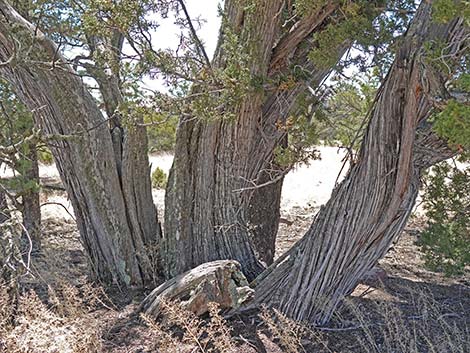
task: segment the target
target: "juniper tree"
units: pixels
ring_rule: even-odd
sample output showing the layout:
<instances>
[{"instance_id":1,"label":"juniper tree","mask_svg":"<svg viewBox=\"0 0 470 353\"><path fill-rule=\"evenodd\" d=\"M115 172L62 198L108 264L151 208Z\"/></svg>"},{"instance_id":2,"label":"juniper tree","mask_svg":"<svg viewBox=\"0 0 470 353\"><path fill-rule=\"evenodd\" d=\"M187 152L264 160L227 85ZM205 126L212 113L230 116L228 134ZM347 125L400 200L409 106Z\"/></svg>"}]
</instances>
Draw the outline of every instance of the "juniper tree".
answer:
<instances>
[{"instance_id":1,"label":"juniper tree","mask_svg":"<svg viewBox=\"0 0 470 353\"><path fill-rule=\"evenodd\" d=\"M74 15L73 6L68 2L38 3L47 7L37 9L28 2L16 2L18 10L31 20L24 19L7 1L1 1L0 6L1 58L0 73L12 86L19 97L34 114L35 123L45 135L62 136L51 147L57 167L72 203L83 243L95 276L105 282L125 286L142 286L153 282L154 272L151 257L160 236L156 211L151 198L150 173L147 156L146 135L142 128L131 124L127 126L121 122L118 106L121 102L119 82L112 65L117 59L112 54L119 55L119 37L113 32L97 33L95 37L87 38L91 33L75 31L81 24ZM41 27L70 48L96 44L97 60L91 60L93 66L88 69L92 74L95 66L110 74L102 85L108 116L104 116L94 98L70 63L62 54L59 47L39 28ZM60 23L64 12L70 15L65 23ZM53 31L58 26L64 29L59 34ZM107 43L117 37L117 43ZM104 54L111 57L100 60ZM95 81L101 82L98 74ZM109 90L111 98L106 95ZM83 10L79 6L78 13Z\"/></svg>"},{"instance_id":2,"label":"juniper tree","mask_svg":"<svg viewBox=\"0 0 470 353\"><path fill-rule=\"evenodd\" d=\"M316 91L333 69L348 64L350 56L340 63L342 56L353 44L375 54L376 62L390 60L383 49L395 39L393 33L399 33L408 21L407 13L413 9L413 2L361 1L346 2L338 1L225 1L218 47L213 60L202 69L206 78L203 84L194 83L189 93L190 102L181 113L174 162L169 178L166 197L165 236L163 256L167 278L209 260L229 258L237 259L248 277L252 279L264 268L259 259L268 265L272 262L279 217L280 195L284 175L297 163L312 157L311 148L318 138L309 115L317 97L309 92Z\"/></svg>"},{"instance_id":3,"label":"juniper tree","mask_svg":"<svg viewBox=\"0 0 470 353\"><path fill-rule=\"evenodd\" d=\"M153 49L143 11L154 2L84 2L82 12L90 15L82 25L90 31L81 39L95 55L75 58L74 63L95 79L102 94L104 115L74 69L44 32L17 14L7 2L0 0L0 74L11 82L46 133L63 136L53 153L76 212L80 231L95 270L105 280L142 286L151 274L149 245L158 245L167 278L203 262L231 257L239 261L248 278L254 278L264 269L257 255L266 263L271 262L279 212L280 189L285 171L305 155L305 142L313 141L312 134L292 122L308 125L317 96L309 96L331 72L351 60L340 60L350 47L360 47L382 65L384 78L370 113L370 121L359 153L348 175L316 217L305 237L255 280L256 302L276 306L293 318L325 323L344 295L354 288L356 280L386 252L387 248L403 229L419 188L419 177L425 168L456 153L433 130L430 115L451 105L448 97L456 94L444 83L461 76L468 46L468 16L465 2L441 1L422 3L403 41L394 41L414 11L414 2L374 1L226 1L218 47L212 60L207 56L183 1L172 2L188 31L189 49L181 56ZM122 43L125 38L136 54L135 76L155 71L175 83L176 97L159 94L154 99L156 109L180 116L174 162L167 189L164 240L160 238L151 201L146 151L139 118L132 115L147 109L124 97ZM19 56L18 45L31 49ZM119 16L130 9L131 17Z\"/></svg>"},{"instance_id":4,"label":"juniper tree","mask_svg":"<svg viewBox=\"0 0 470 353\"><path fill-rule=\"evenodd\" d=\"M104 3L99 1L61 2L49 1L36 8L27 2L16 2L14 6L32 22L8 16L15 11L4 2L4 29L11 38L5 37L3 75L12 80L32 110L37 111L38 99L32 91L45 92L43 110L35 115L37 123L49 134L71 135L52 150L77 215L80 232L95 271L101 278L126 283L131 271L130 282L143 284L142 277L148 277L150 254L144 248L156 245L160 237L150 196L145 138L140 115L149 111L137 98L127 93L136 87L132 78L156 71L175 83L183 99L158 95L154 105L158 111L181 116L175 158L166 199L166 235L161 248L165 275L170 276L210 259L234 258L240 261L247 275L252 278L263 269L256 255L269 264L272 260L279 213L279 202L283 175L298 159L297 152L303 151L294 144L286 146L289 116L310 105L303 92L318 86L353 41L353 37L367 29L369 36L361 36L365 46L380 47L371 43L392 21L373 22L383 11L381 1L371 3L361 1L344 4L340 1L256 3L226 2L218 50L212 62L207 56L183 2L124 1L117 3ZM146 19L145 14L154 11L164 12L175 8L188 34L183 43L190 43L182 57L154 49L149 36L154 24ZM77 74L93 77L99 88L104 117L78 77L65 77ZM31 72L38 69L40 79L33 80L20 70L22 63ZM86 52L68 60L61 53L66 49ZM14 42L19 41L30 57L16 55ZM133 49L134 57L123 55L124 40ZM84 109L68 126L59 116L71 117ZM37 86L28 93L26 88L47 82L48 91ZM137 259L128 254L124 248L136 249ZM106 203L115 205L116 220ZM61 44L57 48L44 33ZM109 151L108 133L114 148ZM71 92L64 97L63 90L71 88ZM76 94L86 91L79 100ZM14 26L18 31L7 31Z\"/></svg>"},{"instance_id":5,"label":"juniper tree","mask_svg":"<svg viewBox=\"0 0 470 353\"><path fill-rule=\"evenodd\" d=\"M421 184L422 173L429 167L458 153L448 135L435 133L441 119L447 123L456 119L460 121L468 119L469 94L451 88L467 71L469 49L469 10L464 2L451 2L455 15L440 21L439 2L423 1L418 9L408 30L397 51L395 59L378 92L373 107L370 112L370 120L357 157L344 180L333 192L331 199L321 208L304 237L255 280L255 303L275 306L291 318L322 324L326 323L341 300L354 289L359 279L384 255L403 229L412 210ZM455 103L459 107L455 115L445 114Z\"/></svg>"}]
</instances>

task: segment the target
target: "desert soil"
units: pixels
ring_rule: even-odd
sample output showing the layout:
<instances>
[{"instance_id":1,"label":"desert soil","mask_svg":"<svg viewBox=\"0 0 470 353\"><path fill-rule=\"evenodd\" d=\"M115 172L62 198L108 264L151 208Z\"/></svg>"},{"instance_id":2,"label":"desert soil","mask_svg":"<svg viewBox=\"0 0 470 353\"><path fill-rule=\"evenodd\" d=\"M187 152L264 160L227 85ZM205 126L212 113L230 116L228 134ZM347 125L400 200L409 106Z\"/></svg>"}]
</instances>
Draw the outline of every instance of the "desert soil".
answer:
<instances>
[{"instance_id":1,"label":"desert soil","mask_svg":"<svg viewBox=\"0 0 470 353\"><path fill-rule=\"evenodd\" d=\"M397 303L409 318L421 318L414 293L429 293L453 323L468 329L470 321L470 274L456 278L448 278L425 269L423 255L415 244L425 221L421 213L417 212L410 222L400 240L393 247L379 265L385 272L381 282L360 283L352 295L351 300L373 313L375 304L385 302ZM63 191L44 188L41 196L44 233L44 253L33 260L34 277L23 279L25 288L31 288L46 296L48 284L63 280L78 286L87 281L87 267L74 220L72 207ZM321 159L298 167L286 176L282 193L281 216L293 224L280 224L276 251L278 256L294 244L306 231L319 207L327 201L337 181L342 180L339 174L343 167L344 151L329 147L320 147ZM144 326L136 317L134 311L143 294L130 298L121 296L117 293L109 293L113 306L102 308L98 315L106 328L103 337L106 352L151 352L144 341L149 338ZM234 338L241 342L244 351L283 352L276 340L263 331L259 322L255 317L231 318ZM362 352L362 348L351 336L352 332L343 327L351 326L354 331L354 323L349 323L347 311L340 311L339 317L325 333L323 346L307 349L313 352ZM40 179L47 184L60 183L57 170L53 165L40 167ZM159 166L167 173L173 160L170 154L150 155L152 170ZM164 190L153 190L153 196L162 220ZM2 169L0 173L2 177L11 175L10 171Z\"/></svg>"}]
</instances>

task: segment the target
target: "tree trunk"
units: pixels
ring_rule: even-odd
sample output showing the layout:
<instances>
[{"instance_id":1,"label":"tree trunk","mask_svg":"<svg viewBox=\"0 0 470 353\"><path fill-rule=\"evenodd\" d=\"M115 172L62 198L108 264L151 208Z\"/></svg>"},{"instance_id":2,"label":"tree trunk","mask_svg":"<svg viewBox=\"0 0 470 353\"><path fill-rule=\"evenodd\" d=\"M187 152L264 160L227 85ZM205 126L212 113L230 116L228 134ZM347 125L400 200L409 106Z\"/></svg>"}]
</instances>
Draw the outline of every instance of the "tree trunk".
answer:
<instances>
[{"instance_id":1,"label":"tree trunk","mask_svg":"<svg viewBox=\"0 0 470 353\"><path fill-rule=\"evenodd\" d=\"M331 70L312 69L312 75L306 80L299 80L290 88L275 87L270 90L258 89L248 94L235 110L236 121L223 120L209 121L202 119L182 118L178 128L174 162L169 177L166 198L164 256L165 271L168 278L190 269L202 263L222 259L234 259L240 262L243 271L248 279L253 279L264 269L260 259L266 264L272 263L276 236L280 216L279 210L283 176L283 170L274 163L274 149L286 139L285 132L275 127L287 119L300 93L305 90L306 81L316 87ZM250 58L249 67L252 78L274 79L287 71L288 61L305 61L308 45L298 49L308 36L322 25L338 6L330 1L313 15L299 20L300 25L286 34L281 34L281 15L285 1L265 1L259 3L251 10L238 1L225 1L225 10L228 26L237 33L240 43L245 43ZM224 27L212 68L223 68L226 60L223 44ZM338 59L343 51L338 50Z\"/></svg>"},{"instance_id":2,"label":"tree trunk","mask_svg":"<svg viewBox=\"0 0 470 353\"><path fill-rule=\"evenodd\" d=\"M4 282L9 283L10 279L11 268L5 262L7 258L10 254L8 252L10 243L6 236L6 231L2 225L9 219L8 213L8 207L6 195L4 190L0 187L0 285Z\"/></svg>"},{"instance_id":3,"label":"tree trunk","mask_svg":"<svg viewBox=\"0 0 470 353\"><path fill-rule=\"evenodd\" d=\"M255 304L263 303L277 308L293 319L322 324L327 322L340 301L353 290L359 279L383 257L392 243L402 232L414 204L420 185L420 177L423 170L433 164L448 158L452 155L446 144L434 135L431 125L426 123L432 109L432 99L438 97L445 98L444 77L424 59L424 44L431 41L447 42L450 55L460 55L462 39L469 33L462 20L456 20L447 25L439 25L431 22L432 3L423 1L406 35L404 42L386 79L378 93L369 124L357 161L351 168L345 180L335 189L329 202L321 208L305 236L256 280Z\"/></svg>"},{"instance_id":4,"label":"tree trunk","mask_svg":"<svg viewBox=\"0 0 470 353\"><path fill-rule=\"evenodd\" d=\"M270 184L253 190L246 210L247 214L247 223L251 225L250 236L255 253L258 259L268 266L273 263L275 252L275 247L280 218L280 211L281 195L284 178L282 175L278 181L272 181L275 177L283 172L282 168L278 167L273 163L270 164L276 167L273 172L260 171L257 182L260 185L267 183Z\"/></svg>"},{"instance_id":5,"label":"tree trunk","mask_svg":"<svg viewBox=\"0 0 470 353\"><path fill-rule=\"evenodd\" d=\"M143 118L131 111L126 117L122 117L119 110L125 101L122 91L120 75L121 57L124 40L124 35L115 29L108 37L103 37L97 40L101 44L88 43L96 52L100 52L100 56L108 58L105 64L96 63L92 66L86 66L87 73L95 79L98 84L104 105L104 109L108 118L117 169L126 206L126 210L131 228L139 232L143 240L153 268L152 276L160 275L160 269L157 263L159 241L161 237L161 226L158 220L156 208L153 203L148 154L148 137L146 129L142 124Z\"/></svg>"},{"instance_id":6,"label":"tree trunk","mask_svg":"<svg viewBox=\"0 0 470 353\"><path fill-rule=\"evenodd\" d=\"M30 190L22 196L22 208L23 224L33 244L33 250L36 251L41 248L41 215L39 195L39 190ZM39 171L38 158L36 149L32 146L31 151L27 157L31 163L31 167L26 172L24 176L27 180L33 181L39 185Z\"/></svg>"},{"instance_id":7,"label":"tree trunk","mask_svg":"<svg viewBox=\"0 0 470 353\"><path fill-rule=\"evenodd\" d=\"M80 78L62 58L55 45L31 24L24 19L4 0L0 0L0 60L6 63L0 66L0 75L9 81L23 101L34 114L36 122L46 134L63 136L53 143L52 151L61 177L72 203L83 243L95 276L106 283L113 283L123 286L142 286L153 282L153 267L150 254L158 243L160 236L155 208L151 198L150 173L145 140L138 129L130 129L119 136L122 147L116 159L110 130L102 114ZM34 37L30 58L20 58L15 50L17 41L27 46ZM13 25L17 30L11 31Z\"/></svg>"}]
</instances>

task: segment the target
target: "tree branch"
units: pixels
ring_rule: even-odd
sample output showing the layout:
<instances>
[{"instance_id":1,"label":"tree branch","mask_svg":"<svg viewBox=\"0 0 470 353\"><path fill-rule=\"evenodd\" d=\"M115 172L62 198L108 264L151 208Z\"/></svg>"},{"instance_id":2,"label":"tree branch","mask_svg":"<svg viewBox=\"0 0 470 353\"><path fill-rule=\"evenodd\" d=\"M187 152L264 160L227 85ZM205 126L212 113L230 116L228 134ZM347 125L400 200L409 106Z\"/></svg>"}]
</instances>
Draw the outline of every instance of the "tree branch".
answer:
<instances>
[{"instance_id":1,"label":"tree branch","mask_svg":"<svg viewBox=\"0 0 470 353\"><path fill-rule=\"evenodd\" d=\"M338 3L334 1L330 1L324 6L319 9L319 11L313 13L308 16L302 18L294 24L287 35L283 38L280 41L274 48L270 66L270 73L277 71L286 65L290 55L293 55L295 49L339 7Z\"/></svg>"},{"instance_id":2,"label":"tree branch","mask_svg":"<svg viewBox=\"0 0 470 353\"><path fill-rule=\"evenodd\" d=\"M204 58L207 68L211 68L211 65L210 60L202 43L193 25L191 18L184 2L184 0L177 0L180 5L184 13L188 23L189 28L198 48L198 49Z\"/></svg>"}]
</instances>

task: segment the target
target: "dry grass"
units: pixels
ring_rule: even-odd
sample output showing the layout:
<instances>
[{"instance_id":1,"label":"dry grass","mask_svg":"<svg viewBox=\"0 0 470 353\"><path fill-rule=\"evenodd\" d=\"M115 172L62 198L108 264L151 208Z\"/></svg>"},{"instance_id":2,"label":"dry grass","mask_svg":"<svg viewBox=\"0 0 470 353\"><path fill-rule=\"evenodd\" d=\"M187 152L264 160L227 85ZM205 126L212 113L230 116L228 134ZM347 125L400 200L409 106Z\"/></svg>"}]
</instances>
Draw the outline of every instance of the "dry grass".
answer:
<instances>
[{"instance_id":1,"label":"dry grass","mask_svg":"<svg viewBox=\"0 0 470 353\"><path fill-rule=\"evenodd\" d=\"M269 310L264 307L259 316L267 327L273 338L277 340L285 352L292 353L296 353L312 351L313 348L316 352L323 349L329 351L324 335L317 330L311 328L307 325L297 322L287 317L277 310ZM308 342L309 348L304 347Z\"/></svg>"},{"instance_id":2,"label":"dry grass","mask_svg":"<svg viewBox=\"0 0 470 353\"><path fill-rule=\"evenodd\" d=\"M466 313L464 308L458 312L449 312L445 305L435 300L431 292L427 291L414 291L409 288L402 288L403 293L407 293L413 313L408 309L403 308L400 302L375 302L372 308L356 304L348 300L346 304L359 328L354 334L359 346L366 352L377 353L419 353L423 352L444 353L464 353L470 351L470 329L466 320Z\"/></svg>"},{"instance_id":3,"label":"dry grass","mask_svg":"<svg viewBox=\"0 0 470 353\"><path fill-rule=\"evenodd\" d=\"M4 335L10 328L12 324L12 320L14 313L14 299L9 291L10 287L3 282L0 282L0 348L2 345L2 338Z\"/></svg>"},{"instance_id":4,"label":"dry grass","mask_svg":"<svg viewBox=\"0 0 470 353\"><path fill-rule=\"evenodd\" d=\"M262 351L260 344L266 352L286 352L290 353L325 352L419 353L424 352L447 353L464 353L470 351L469 328L466 324L466 308L452 311L449 306L433 297L432 293L408 288L401 288L400 293L408 300L369 300L361 298L352 298L346 302L346 308L331 327L311 327L291 320L276 310L264 309L256 316L245 318L249 322L247 330L253 334L248 340L236 329L236 319L225 320L216 304L211 304L208 318L201 318L183 309L177 303L163 302L163 315L158 321L142 315L139 328L144 334L139 338L142 349L134 347L135 341L125 342L126 352L199 352L203 353L228 352L251 352ZM113 352L113 348L106 347L103 332L106 328L101 311L120 313L116 309L107 307L97 312L98 307L103 308L106 299L101 291L89 284L77 287L63 281L49 287L48 301L41 300L34 291L30 291L20 297L16 305L11 301L7 286L0 286L0 352L27 352L64 353L87 352ZM124 325L123 331L130 329Z\"/></svg>"},{"instance_id":5,"label":"dry grass","mask_svg":"<svg viewBox=\"0 0 470 353\"><path fill-rule=\"evenodd\" d=\"M383 353L464 353L470 351L469 328L465 322L465 309L461 312L449 312L449 307L435 299L431 293L403 287L402 293L406 293L409 299L404 307L404 301L374 301L354 298L346 301L346 307L341 318L336 318L333 327L313 327L293 321L278 311L264 308L259 314L259 319L250 326L254 337L258 337L258 343L262 342L262 347L249 344L257 351L298 353L315 352L338 352L351 353L360 352ZM177 304L166 302L164 306L163 319L158 322L147 317L142 317L150 331L154 349L148 351L171 352L247 352L247 346L240 347L239 332L230 328L235 323L224 321L216 306L212 306L210 316L205 320L198 318L182 309Z\"/></svg>"},{"instance_id":6,"label":"dry grass","mask_svg":"<svg viewBox=\"0 0 470 353\"><path fill-rule=\"evenodd\" d=\"M0 351L11 353L23 352L34 353L57 353L102 352L100 321L93 314L100 291L89 285L84 288L77 288L63 282L61 285L55 288L50 288L50 302L44 303L33 290L19 297L17 305L11 302L6 285L0 291L0 304L8 303L7 307L16 308L15 312L6 310L0 310L0 323L4 323L0 327Z\"/></svg>"},{"instance_id":7,"label":"dry grass","mask_svg":"<svg viewBox=\"0 0 470 353\"><path fill-rule=\"evenodd\" d=\"M343 352L351 353L355 352L386 353L461 353L470 352L470 328L468 324L468 307L456 305L450 306L435 299L431 291L423 290L416 290L409 287L404 287L400 289L404 301L367 300L352 298L346 301L342 317L335 318L334 327L312 327L291 320L278 311L264 309L260 312L260 317L274 340L282 347L282 351L291 353L310 352Z\"/></svg>"},{"instance_id":8,"label":"dry grass","mask_svg":"<svg viewBox=\"0 0 470 353\"><path fill-rule=\"evenodd\" d=\"M134 316L132 304L119 309L112 307L103 292L85 281L86 267L74 224L56 221L46 223L48 231L44 238L43 256L33 259L31 267L34 276L22 276L20 283L0 284L0 352L85 352L228 352L282 352L403 353L434 352L439 353L470 352L469 333L470 301L468 281L452 282L422 269L419 253L413 243L415 237L405 235L389 256L385 268L389 274L398 277L388 280L386 286L363 298L351 298L332 326L325 328L311 327L292 321L277 311L264 309L258 316L250 314L225 320L215 305L211 306L210 315L205 318L196 317L173 303L165 303L163 318L156 320L146 317L138 318ZM29 291L18 297L18 287L22 292L33 287L37 292ZM405 283L401 287L394 283ZM136 298L135 307L140 302Z\"/></svg>"},{"instance_id":9,"label":"dry grass","mask_svg":"<svg viewBox=\"0 0 470 353\"><path fill-rule=\"evenodd\" d=\"M218 305L214 303L209 304L210 311L208 320L203 320L187 310L182 309L179 304L163 300L162 305L162 315L164 319L161 323L147 316L143 315L141 317L151 331L154 350L161 352L186 352L190 346L192 352L210 353L211 352L239 352L236 348L236 344L231 335L231 331L225 320L220 314Z\"/></svg>"}]
</instances>

